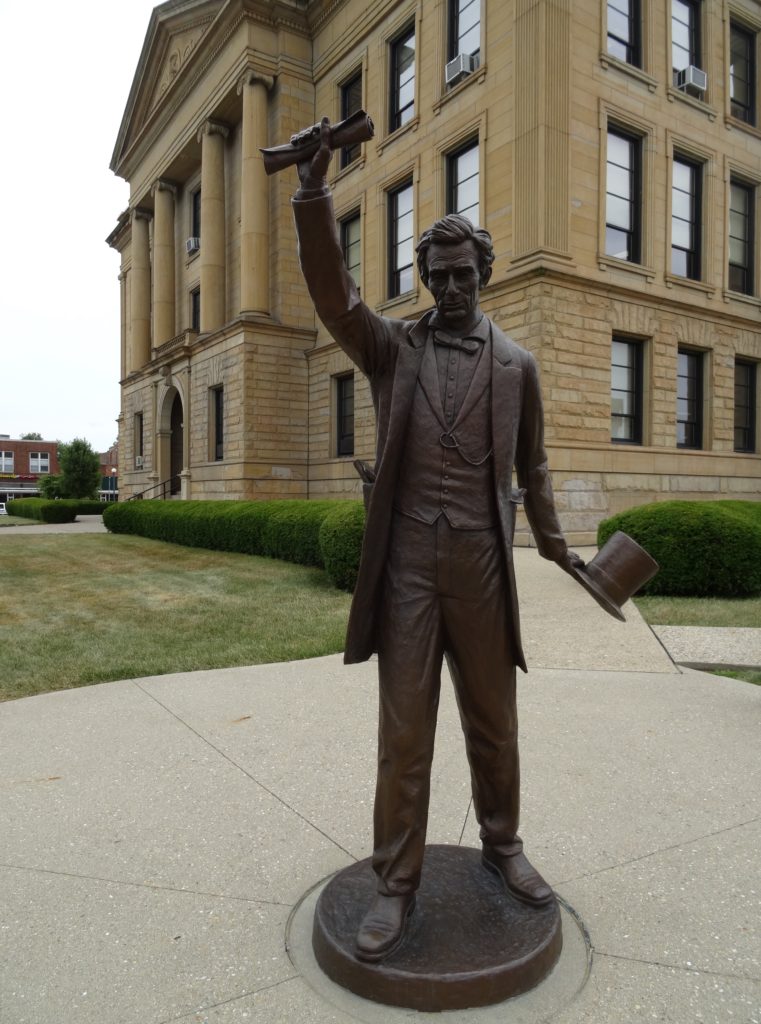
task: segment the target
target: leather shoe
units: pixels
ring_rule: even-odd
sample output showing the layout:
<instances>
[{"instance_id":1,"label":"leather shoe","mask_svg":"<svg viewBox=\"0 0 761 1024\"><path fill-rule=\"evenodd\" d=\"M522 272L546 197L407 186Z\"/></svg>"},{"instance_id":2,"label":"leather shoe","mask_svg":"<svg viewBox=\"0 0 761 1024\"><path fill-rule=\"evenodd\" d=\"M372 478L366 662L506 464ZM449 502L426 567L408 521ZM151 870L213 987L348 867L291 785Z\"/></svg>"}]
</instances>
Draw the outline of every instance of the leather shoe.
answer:
<instances>
[{"instance_id":1,"label":"leather shoe","mask_svg":"<svg viewBox=\"0 0 761 1024\"><path fill-rule=\"evenodd\" d=\"M482 862L487 869L499 875L509 892L520 901L531 906L542 906L550 903L554 895L550 887L530 863L522 851L509 855L501 855L492 848L484 846L482 852Z\"/></svg>"},{"instance_id":2,"label":"leather shoe","mask_svg":"<svg viewBox=\"0 0 761 1024\"><path fill-rule=\"evenodd\" d=\"M358 959L369 962L379 962L386 958L399 948L404 940L406 927L414 909L416 900L414 892L403 895L395 896L378 893L362 921L356 937L355 952Z\"/></svg>"}]
</instances>

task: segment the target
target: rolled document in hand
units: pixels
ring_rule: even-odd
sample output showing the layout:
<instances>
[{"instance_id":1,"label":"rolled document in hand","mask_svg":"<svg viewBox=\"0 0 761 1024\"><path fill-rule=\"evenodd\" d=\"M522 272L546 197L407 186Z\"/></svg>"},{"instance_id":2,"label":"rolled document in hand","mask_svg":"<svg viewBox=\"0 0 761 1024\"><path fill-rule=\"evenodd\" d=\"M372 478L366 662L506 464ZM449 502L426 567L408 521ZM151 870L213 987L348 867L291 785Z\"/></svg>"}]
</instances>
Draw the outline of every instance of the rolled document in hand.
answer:
<instances>
[{"instance_id":1,"label":"rolled document in hand","mask_svg":"<svg viewBox=\"0 0 761 1024\"><path fill-rule=\"evenodd\" d=\"M271 175L312 157L320 147L320 123L292 136L289 143L274 147L261 149L266 173ZM371 117L365 111L361 110L353 114L349 118L330 126L329 145L332 150L367 141L374 136L374 125Z\"/></svg>"}]
</instances>

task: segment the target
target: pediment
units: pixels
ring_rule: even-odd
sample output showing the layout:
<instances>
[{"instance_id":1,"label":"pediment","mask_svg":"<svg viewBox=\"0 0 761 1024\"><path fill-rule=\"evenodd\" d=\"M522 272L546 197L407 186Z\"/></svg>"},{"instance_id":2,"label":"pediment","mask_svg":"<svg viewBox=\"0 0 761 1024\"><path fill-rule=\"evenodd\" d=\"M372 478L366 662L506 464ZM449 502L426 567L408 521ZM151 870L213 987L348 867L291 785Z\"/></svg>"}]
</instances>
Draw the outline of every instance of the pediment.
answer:
<instances>
[{"instance_id":1,"label":"pediment","mask_svg":"<svg viewBox=\"0 0 761 1024\"><path fill-rule=\"evenodd\" d=\"M152 116L171 95L183 77L202 41L225 4L225 0L170 0L153 10L111 162L111 168L118 173L118 166L124 156Z\"/></svg>"}]
</instances>

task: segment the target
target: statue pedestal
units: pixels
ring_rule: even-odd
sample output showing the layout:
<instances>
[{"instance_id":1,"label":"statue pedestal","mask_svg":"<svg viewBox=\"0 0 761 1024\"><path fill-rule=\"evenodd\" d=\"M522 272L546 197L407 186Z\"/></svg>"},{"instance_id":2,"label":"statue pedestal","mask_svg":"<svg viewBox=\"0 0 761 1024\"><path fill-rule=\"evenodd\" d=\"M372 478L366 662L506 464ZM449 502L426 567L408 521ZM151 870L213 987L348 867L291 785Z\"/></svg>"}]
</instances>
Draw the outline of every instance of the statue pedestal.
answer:
<instances>
[{"instance_id":1,"label":"statue pedestal","mask_svg":"<svg viewBox=\"0 0 761 1024\"><path fill-rule=\"evenodd\" d=\"M424 1011L454 1010L494 1004L534 988L551 972L562 952L562 933L559 907L554 900L542 909L525 906L509 895L497 877L482 866L480 850L451 846L428 846L416 905L403 945L381 964L367 964L354 957L354 940L361 921L375 894L376 882L369 858L341 871L323 889L315 908L312 945L317 962L331 980L367 1000Z\"/></svg>"}]
</instances>

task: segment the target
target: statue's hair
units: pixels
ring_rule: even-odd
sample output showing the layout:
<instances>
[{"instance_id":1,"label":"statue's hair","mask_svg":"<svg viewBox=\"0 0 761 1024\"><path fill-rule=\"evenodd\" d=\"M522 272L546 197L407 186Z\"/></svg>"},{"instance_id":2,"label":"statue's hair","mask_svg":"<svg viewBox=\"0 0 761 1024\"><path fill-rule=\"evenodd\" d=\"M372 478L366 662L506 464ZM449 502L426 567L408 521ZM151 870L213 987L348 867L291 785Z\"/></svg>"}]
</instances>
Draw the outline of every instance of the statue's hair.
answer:
<instances>
[{"instance_id":1,"label":"statue's hair","mask_svg":"<svg viewBox=\"0 0 761 1024\"><path fill-rule=\"evenodd\" d=\"M425 286L428 286L428 250L432 244L456 244L466 241L472 241L476 248L479 265L480 286L484 288L491 276L493 263L495 258L491 235L484 229L474 227L471 221L459 214L450 214L434 222L432 227L422 234L416 248L419 275Z\"/></svg>"}]
</instances>

